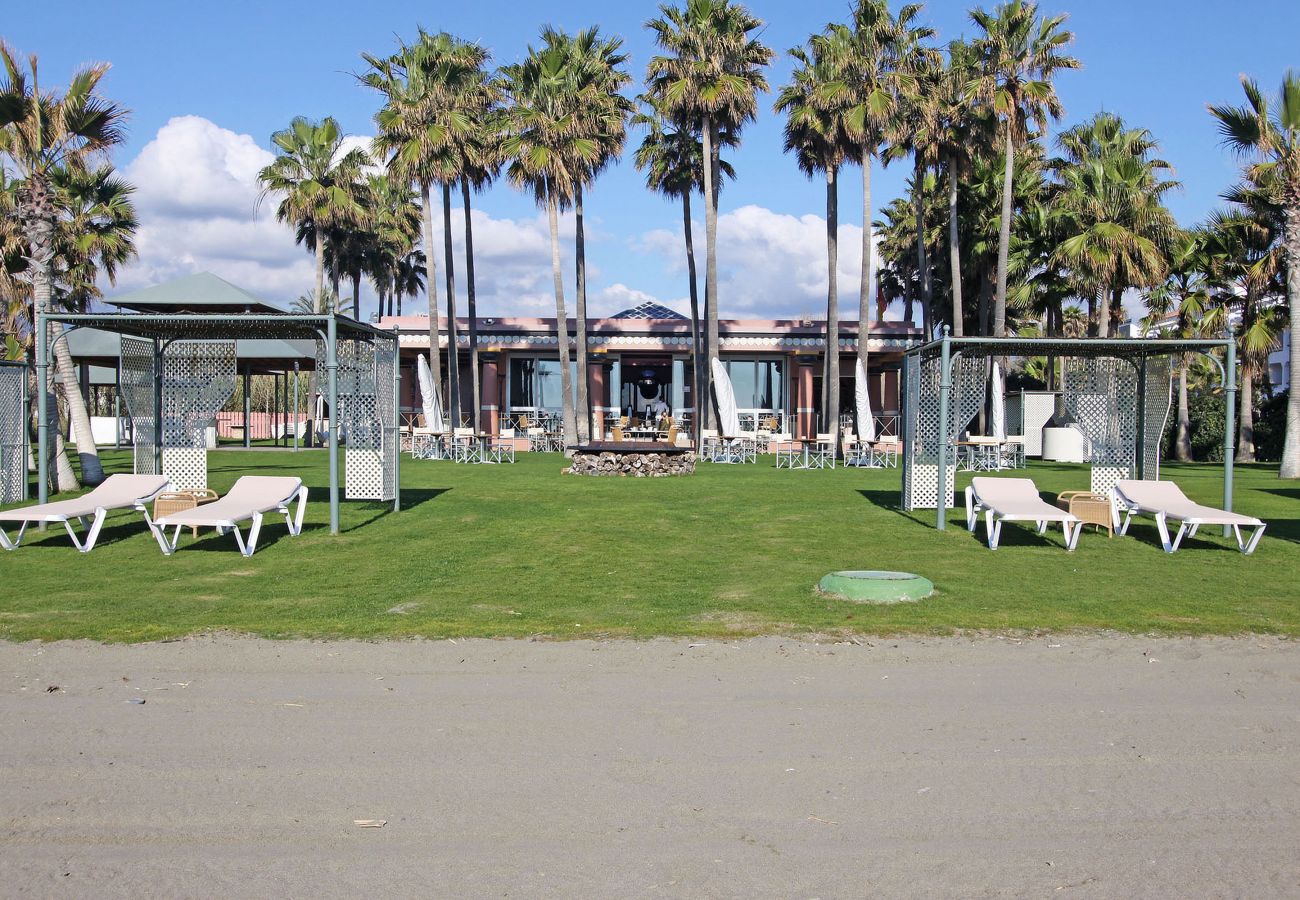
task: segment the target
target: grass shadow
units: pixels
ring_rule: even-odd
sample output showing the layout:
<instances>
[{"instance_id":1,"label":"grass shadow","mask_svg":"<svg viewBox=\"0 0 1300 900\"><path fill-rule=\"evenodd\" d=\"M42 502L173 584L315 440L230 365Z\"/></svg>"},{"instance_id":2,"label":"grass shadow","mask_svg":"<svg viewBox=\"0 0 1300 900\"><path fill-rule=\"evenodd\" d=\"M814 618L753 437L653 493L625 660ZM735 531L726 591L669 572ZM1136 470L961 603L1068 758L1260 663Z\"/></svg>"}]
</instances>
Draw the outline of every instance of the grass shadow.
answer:
<instances>
[{"instance_id":1,"label":"grass shadow","mask_svg":"<svg viewBox=\"0 0 1300 900\"><path fill-rule=\"evenodd\" d=\"M364 510L367 514L365 518L340 528L340 533L349 533L395 513L392 503L388 501L350 501L349 505L356 509ZM451 490L451 488L424 489L402 489L400 496L400 512L409 512Z\"/></svg>"}]
</instances>

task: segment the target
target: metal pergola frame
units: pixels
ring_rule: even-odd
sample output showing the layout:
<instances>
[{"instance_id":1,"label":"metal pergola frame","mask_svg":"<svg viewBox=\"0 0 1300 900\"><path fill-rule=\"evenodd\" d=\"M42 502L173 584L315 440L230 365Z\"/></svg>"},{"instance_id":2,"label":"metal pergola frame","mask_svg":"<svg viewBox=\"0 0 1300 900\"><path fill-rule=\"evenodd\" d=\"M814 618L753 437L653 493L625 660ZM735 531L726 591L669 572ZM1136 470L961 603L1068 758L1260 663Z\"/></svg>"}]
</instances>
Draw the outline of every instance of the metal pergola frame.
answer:
<instances>
[{"instance_id":1,"label":"metal pergola frame","mask_svg":"<svg viewBox=\"0 0 1300 900\"><path fill-rule=\"evenodd\" d=\"M1231 333L1220 339L1139 339L995 337L952 337L945 325L943 337L908 349L903 356L940 361L938 412L940 435L937 448L938 495L936 513L936 528L943 531L946 525L948 490L947 454L949 440L956 436L946 434L948 419L954 356L974 350L987 357L1055 356L1060 357L1109 357L1139 362L1152 357L1194 353L1207 355L1219 368L1225 397L1224 460L1224 510L1232 510L1234 452L1233 427L1236 416L1236 345ZM1226 358L1221 362L1213 352L1223 350ZM1224 535L1230 531L1225 525Z\"/></svg>"},{"instance_id":2,"label":"metal pergola frame","mask_svg":"<svg viewBox=\"0 0 1300 900\"><path fill-rule=\"evenodd\" d=\"M159 359L168 344L178 341L232 341L262 338L315 340L324 344L330 423L328 447L330 534L339 534L339 443L338 340L392 342L395 358L399 348L398 334L338 315L332 309L325 314L239 314L67 313L38 310L36 318L36 368L39 404L37 438L38 502L47 503L51 422L48 413L48 375L52 349L49 339L49 325L54 322L66 326L60 340L77 328L91 328L154 341L155 359ZM400 387L400 367L395 360L393 382L394 427L400 427L400 416L397 412ZM400 474L395 468L393 510L400 511Z\"/></svg>"}]
</instances>

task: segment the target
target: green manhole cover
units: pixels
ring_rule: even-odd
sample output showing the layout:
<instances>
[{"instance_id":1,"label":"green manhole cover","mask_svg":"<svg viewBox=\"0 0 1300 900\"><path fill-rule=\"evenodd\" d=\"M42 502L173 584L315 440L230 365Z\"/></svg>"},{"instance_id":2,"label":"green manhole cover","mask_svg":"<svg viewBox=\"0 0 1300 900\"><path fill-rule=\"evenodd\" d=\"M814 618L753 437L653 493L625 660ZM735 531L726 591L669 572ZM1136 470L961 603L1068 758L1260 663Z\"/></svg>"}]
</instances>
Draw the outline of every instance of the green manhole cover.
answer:
<instances>
[{"instance_id":1,"label":"green manhole cover","mask_svg":"<svg viewBox=\"0 0 1300 900\"><path fill-rule=\"evenodd\" d=\"M934 589L933 583L924 577L904 572L869 570L851 570L830 573L820 580L818 587L821 592L854 602L882 604L902 602L914 602L932 594Z\"/></svg>"}]
</instances>

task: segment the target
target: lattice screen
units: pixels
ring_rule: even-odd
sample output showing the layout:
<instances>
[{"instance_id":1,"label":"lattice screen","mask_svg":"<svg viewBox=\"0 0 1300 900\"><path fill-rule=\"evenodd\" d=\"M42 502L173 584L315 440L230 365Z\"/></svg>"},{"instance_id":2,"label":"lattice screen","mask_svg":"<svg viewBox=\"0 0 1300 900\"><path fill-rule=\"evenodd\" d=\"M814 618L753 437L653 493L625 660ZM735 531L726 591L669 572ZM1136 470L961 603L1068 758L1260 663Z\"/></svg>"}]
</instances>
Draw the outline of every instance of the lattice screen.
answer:
<instances>
[{"instance_id":1,"label":"lattice screen","mask_svg":"<svg viewBox=\"0 0 1300 900\"><path fill-rule=\"evenodd\" d=\"M939 409L940 360L936 358L923 360L913 355L904 359L905 398L904 411L903 505L906 510L938 507L938 469L937 460L940 436ZM946 463L948 506L952 507L956 472L955 459L950 448ZM961 417L970 404L955 402L955 393L950 403L949 428ZM961 372L964 379L972 361L959 357L953 361L954 383ZM963 428L978 409L979 403L962 422Z\"/></svg>"},{"instance_id":2,"label":"lattice screen","mask_svg":"<svg viewBox=\"0 0 1300 900\"><path fill-rule=\"evenodd\" d=\"M1173 358L1169 357L1158 357L1146 361L1145 388L1143 471L1139 474L1143 479L1154 480L1159 478L1160 449L1164 431L1167 425L1172 403Z\"/></svg>"},{"instance_id":3,"label":"lattice screen","mask_svg":"<svg viewBox=\"0 0 1300 900\"><path fill-rule=\"evenodd\" d=\"M24 401L25 385L28 374L27 369L16 366L1 366L0 371L0 503L15 503L26 499L27 489L27 454L26 449L27 413Z\"/></svg>"},{"instance_id":4,"label":"lattice screen","mask_svg":"<svg viewBox=\"0 0 1300 900\"><path fill-rule=\"evenodd\" d=\"M206 429L220 409L234 392L236 381L236 345L234 341L172 343L164 352L162 396L163 454L163 472L177 489L201 489L207 486Z\"/></svg>"},{"instance_id":5,"label":"lattice screen","mask_svg":"<svg viewBox=\"0 0 1300 900\"><path fill-rule=\"evenodd\" d=\"M1063 399L1066 411L1074 418L1090 445L1089 460L1092 464L1091 491L1105 494L1120 480L1133 477L1136 450L1138 377L1136 367L1126 360L1110 357L1076 358L1066 359Z\"/></svg>"},{"instance_id":6,"label":"lattice screen","mask_svg":"<svg viewBox=\"0 0 1300 900\"><path fill-rule=\"evenodd\" d=\"M155 457L156 375L155 370L154 341L124 336L121 339L121 369L119 383L121 392L132 421L132 435L134 455L134 473L139 474L157 474Z\"/></svg>"},{"instance_id":7,"label":"lattice screen","mask_svg":"<svg viewBox=\"0 0 1300 900\"><path fill-rule=\"evenodd\" d=\"M393 396L393 380L397 349L396 341L369 342L340 339L337 344L339 410L337 417L345 443L344 483L346 499L392 500L396 495L398 432ZM324 344L318 346L317 359L318 370L325 373Z\"/></svg>"}]
</instances>

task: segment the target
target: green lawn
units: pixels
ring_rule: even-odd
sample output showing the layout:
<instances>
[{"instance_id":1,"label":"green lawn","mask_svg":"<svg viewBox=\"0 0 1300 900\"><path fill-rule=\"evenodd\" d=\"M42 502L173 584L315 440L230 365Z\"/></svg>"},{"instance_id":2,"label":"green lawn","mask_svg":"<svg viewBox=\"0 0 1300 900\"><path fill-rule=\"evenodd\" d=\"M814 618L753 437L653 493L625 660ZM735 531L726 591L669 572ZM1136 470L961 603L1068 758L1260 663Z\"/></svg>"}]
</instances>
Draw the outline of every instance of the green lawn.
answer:
<instances>
[{"instance_id":1,"label":"green lawn","mask_svg":"<svg viewBox=\"0 0 1300 900\"><path fill-rule=\"evenodd\" d=\"M1300 634L1300 486L1277 481L1275 467L1239 466L1237 508L1269 520L1269 531L1253 556L1245 557L1216 532L1200 535L1171 557L1160 551L1151 524L1136 525L1127 539L1087 532L1073 555L1063 552L1059 529L1043 540L1020 526L1006 525L1001 549L993 553L952 514L946 533L933 528L933 513L907 514L897 509L899 470L775 471L768 457L755 466L701 465L695 477L672 479L594 479L562 476L559 455L522 454L514 466L474 466L402 460L404 510L396 514L380 503L344 502L341 536L328 535L324 452L224 452L210 454L211 483L219 492L248 471L300 474L313 491L304 534L288 539L282 524L268 524L256 557L239 557L231 537L183 537L180 552L165 559L137 516L111 517L93 554L77 554L59 529L0 557L0 638L151 640L217 629L280 637L723 635L763 633L874 633L1101 628L1140 632ZM881 608L852 605L818 596L812 587L824 572L845 568L903 569L930 577L938 594L920 603ZM1168 466L1164 472L1198 500L1218 504L1222 470L1213 466ZM1087 487L1086 468L1035 464L1029 472L1045 492ZM121 472L130 462L125 452L106 454L107 467Z\"/></svg>"}]
</instances>

